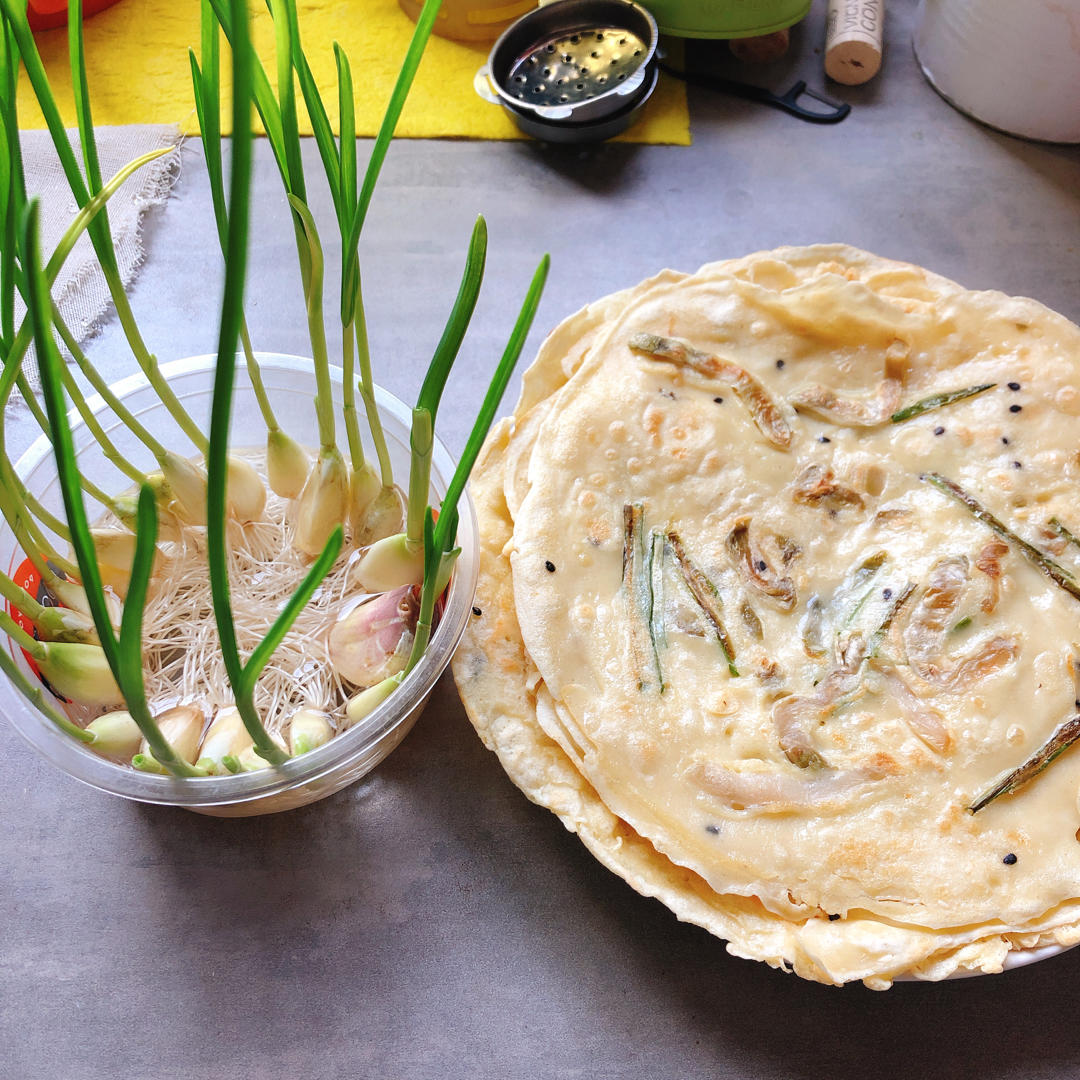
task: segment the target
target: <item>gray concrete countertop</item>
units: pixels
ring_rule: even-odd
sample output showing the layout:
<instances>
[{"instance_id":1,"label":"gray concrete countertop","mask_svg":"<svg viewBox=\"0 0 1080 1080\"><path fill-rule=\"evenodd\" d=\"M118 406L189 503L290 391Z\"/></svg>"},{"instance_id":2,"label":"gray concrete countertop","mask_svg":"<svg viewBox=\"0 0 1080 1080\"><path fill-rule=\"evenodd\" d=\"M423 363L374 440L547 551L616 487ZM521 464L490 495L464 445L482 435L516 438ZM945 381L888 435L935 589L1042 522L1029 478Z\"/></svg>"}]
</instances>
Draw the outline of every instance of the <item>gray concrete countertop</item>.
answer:
<instances>
[{"instance_id":1,"label":"gray concrete countertop","mask_svg":"<svg viewBox=\"0 0 1080 1080\"><path fill-rule=\"evenodd\" d=\"M59 774L0 723L0 1080L423 1077L744 1077L762 1080L928 1077L1066 1079L1080 1073L1080 1034L1072 1013L1080 950L1004 976L894 987L889 993L825 988L727 955L722 942L676 919L599 866L553 816L526 801L475 737L448 677L406 743L362 782L318 805L277 817L226 822L112 799ZM392 146L363 243L371 340L381 382L411 400L454 293L474 215L483 211L491 228L487 282L441 418L443 439L457 453L537 258L549 250L553 271L526 357L549 327L584 303L671 266L679 269L782 244L840 240L929 267L966 285L1028 295L1080 320L1080 149L1030 143L983 128L954 111L923 81L910 50L914 0L892 0L883 72L865 88L825 88L855 107L844 123L827 128L706 90L691 91L692 147L614 145L562 149L536 143L402 142ZM213 351L220 275L201 153L189 142L175 195L146 222L147 257L131 298L161 361ZM259 146L248 314L256 347L288 353L308 351L287 213L265 144ZM789 58L757 76L782 89L800 76L820 88L823 2L794 33ZM113 323L91 345L91 354L111 378L135 369ZM326 190L315 185L315 213L327 226L328 265L336 263ZM11 449L28 446L31 427L16 416ZM736 73L720 47L698 58Z\"/></svg>"}]
</instances>

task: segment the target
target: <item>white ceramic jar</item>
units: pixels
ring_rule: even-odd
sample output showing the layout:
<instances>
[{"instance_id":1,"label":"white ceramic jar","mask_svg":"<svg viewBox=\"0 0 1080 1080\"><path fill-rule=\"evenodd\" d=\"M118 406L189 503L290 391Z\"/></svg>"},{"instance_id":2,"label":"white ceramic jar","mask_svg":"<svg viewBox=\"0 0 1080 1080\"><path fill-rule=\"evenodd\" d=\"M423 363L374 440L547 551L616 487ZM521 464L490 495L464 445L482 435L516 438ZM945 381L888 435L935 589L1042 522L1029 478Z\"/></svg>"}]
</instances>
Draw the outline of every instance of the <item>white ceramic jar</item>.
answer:
<instances>
[{"instance_id":1,"label":"white ceramic jar","mask_svg":"<svg viewBox=\"0 0 1080 1080\"><path fill-rule=\"evenodd\" d=\"M1080 142L1080 0L920 0L914 37L915 54L928 80L954 107L991 126L1011 134L1044 141L1068 143Z\"/></svg>"}]
</instances>

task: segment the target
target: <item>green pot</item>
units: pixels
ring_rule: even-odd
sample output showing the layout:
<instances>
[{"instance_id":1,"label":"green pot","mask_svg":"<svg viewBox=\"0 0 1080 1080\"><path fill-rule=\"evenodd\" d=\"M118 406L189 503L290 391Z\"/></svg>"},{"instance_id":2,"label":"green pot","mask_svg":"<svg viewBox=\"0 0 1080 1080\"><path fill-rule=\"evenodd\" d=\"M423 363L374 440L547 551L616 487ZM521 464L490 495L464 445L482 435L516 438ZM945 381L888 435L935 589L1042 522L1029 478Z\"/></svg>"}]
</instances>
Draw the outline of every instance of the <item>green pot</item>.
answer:
<instances>
[{"instance_id":1,"label":"green pot","mask_svg":"<svg viewBox=\"0 0 1080 1080\"><path fill-rule=\"evenodd\" d=\"M786 28L803 18L810 10L812 0L642 0L656 20L661 33L680 37L703 38L732 38L751 37L770 33Z\"/></svg>"}]
</instances>

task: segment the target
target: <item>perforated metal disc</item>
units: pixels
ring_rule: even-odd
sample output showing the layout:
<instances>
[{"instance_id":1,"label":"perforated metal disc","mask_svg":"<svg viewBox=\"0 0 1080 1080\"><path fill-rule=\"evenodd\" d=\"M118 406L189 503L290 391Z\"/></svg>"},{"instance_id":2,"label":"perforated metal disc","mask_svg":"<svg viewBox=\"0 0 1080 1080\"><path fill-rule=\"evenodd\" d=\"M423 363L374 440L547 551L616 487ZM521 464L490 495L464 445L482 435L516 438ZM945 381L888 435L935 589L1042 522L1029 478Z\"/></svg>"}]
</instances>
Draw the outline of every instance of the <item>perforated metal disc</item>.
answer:
<instances>
[{"instance_id":1,"label":"perforated metal disc","mask_svg":"<svg viewBox=\"0 0 1080 1080\"><path fill-rule=\"evenodd\" d=\"M549 106L570 105L589 100L615 88L633 75L645 61L648 46L641 38L625 28L606 26L564 34L538 43L511 65L504 86L512 96L533 106Z\"/></svg>"}]
</instances>

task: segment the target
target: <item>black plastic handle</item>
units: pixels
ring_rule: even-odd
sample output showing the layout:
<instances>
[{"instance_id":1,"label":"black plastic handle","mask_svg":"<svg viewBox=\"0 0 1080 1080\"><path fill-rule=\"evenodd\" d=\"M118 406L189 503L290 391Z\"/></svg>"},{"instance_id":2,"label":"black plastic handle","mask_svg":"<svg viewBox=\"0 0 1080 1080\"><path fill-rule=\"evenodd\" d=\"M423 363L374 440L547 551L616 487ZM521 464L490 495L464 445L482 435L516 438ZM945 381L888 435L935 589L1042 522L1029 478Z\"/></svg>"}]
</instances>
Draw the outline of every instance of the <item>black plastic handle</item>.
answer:
<instances>
[{"instance_id":1,"label":"black plastic handle","mask_svg":"<svg viewBox=\"0 0 1080 1080\"><path fill-rule=\"evenodd\" d=\"M804 80L799 80L783 94L778 95L764 88L718 76L694 72L682 72L661 61L660 67L665 72L690 83L777 108L805 121L821 124L829 124L841 122L851 111L851 104L839 102L809 88ZM809 109L799 104L799 99L806 96L828 107L826 111Z\"/></svg>"},{"instance_id":2,"label":"black plastic handle","mask_svg":"<svg viewBox=\"0 0 1080 1080\"><path fill-rule=\"evenodd\" d=\"M783 95L768 94L768 99L761 100L809 122L827 124L836 123L844 119L851 112L851 104L838 102L812 89L808 88L804 80L799 80ZM798 102L804 95L828 107L827 112L802 107Z\"/></svg>"}]
</instances>

